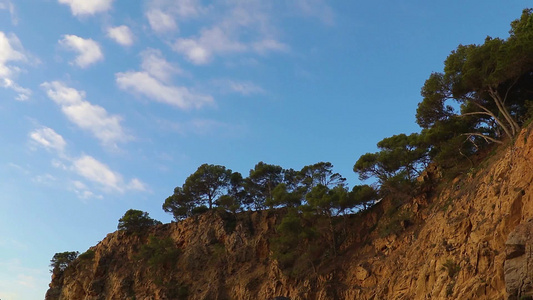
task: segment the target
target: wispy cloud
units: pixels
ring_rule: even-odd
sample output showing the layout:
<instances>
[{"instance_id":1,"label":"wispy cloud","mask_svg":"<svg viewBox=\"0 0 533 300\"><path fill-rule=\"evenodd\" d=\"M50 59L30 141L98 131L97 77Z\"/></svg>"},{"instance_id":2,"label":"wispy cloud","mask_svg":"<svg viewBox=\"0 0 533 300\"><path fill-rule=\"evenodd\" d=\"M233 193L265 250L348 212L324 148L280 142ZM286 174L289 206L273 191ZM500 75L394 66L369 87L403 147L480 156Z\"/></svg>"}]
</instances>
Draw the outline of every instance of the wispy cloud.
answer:
<instances>
[{"instance_id":1,"label":"wispy cloud","mask_svg":"<svg viewBox=\"0 0 533 300\"><path fill-rule=\"evenodd\" d=\"M63 83L58 81L54 81L41 84L50 99L60 106L62 111L72 123L83 129L92 133L105 146L113 148L117 148L117 143L131 141L131 136L127 135L121 125L122 117L115 115L110 115L103 107L92 104L85 100L85 92L77 90L67 86Z\"/></svg>"},{"instance_id":2,"label":"wispy cloud","mask_svg":"<svg viewBox=\"0 0 533 300\"><path fill-rule=\"evenodd\" d=\"M17 18L14 4L11 1L7 0L0 0L0 10L6 10L9 12L13 24L16 25L18 24L18 18Z\"/></svg>"},{"instance_id":3,"label":"wispy cloud","mask_svg":"<svg viewBox=\"0 0 533 300\"><path fill-rule=\"evenodd\" d=\"M14 91L19 94L15 97L15 100L20 101L24 101L28 100L32 93L30 89L22 87L15 82L11 79L7 78L3 78L1 84L2 87L10 89Z\"/></svg>"},{"instance_id":4,"label":"wispy cloud","mask_svg":"<svg viewBox=\"0 0 533 300\"><path fill-rule=\"evenodd\" d=\"M225 31L221 28L215 26L214 28L203 30L198 38L179 38L173 46L174 50L185 55L187 59L196 64L205 64L211 61L213 54L235 53L244 52L249 48L244 44L232 37Z\"/></svg>"},{"instance_id":5,"label":"wispy cloud","mask_svg":"<svg viewBox=\"0 0 533 300\"><path fill-rule=\"evenodd\" d=\"M276 2L259 0L239 1L224 1L205 3L205 1L193 0L148 0L146 15L153 30L157 32L171 32L184 25L191 20L197 21L201 20L204 25L187 35L181 34L175 38L172 49L183 56L192 63L198 65L205 65L213 62L216 58L245 53L251 55L256 54L265 55L271 53L282 53L290 51L290 46L283 40L283 31L277 23L280 18L279 12L283 11L285 15L319 19L323 24L332 25L335 21L334 12L325 0L308 0L280 1Z\"/></svg>"},{"instance_id":6,"label":"wispy cloud","mask_svg":"<svg viewBox=\"0 0 533 300\"><path fill-rule=\"evenodd\" d=\"M31 132L29 135L32 141L45 148L56 151L60 153L64 152L65 146L66 148L66 143L62 136L57 133L52 129L47 127L42 127L44 128L37 129Z\"/></svg>"},{"instance_id":7,"label":"wispy cloud","mask_svg":"<svg viewBox=\"0 0 533 300\"><path fill-rule=\"evenodd\" d=\"M125 25L115 27L111 27L107 29L107 36L112 39L119 44L123 46L129 46L133 45L134 41L134 36L132 32L129 27Z\"/></svg>"},{"instance_id":8,"label":"wispy cloud","mask_svg":"<svg viewBox=\"0 0 533 300\"><path fill-rule=\"evenodd\" d=\"M73 15L76 16L94 15L94 14L103 12L108 11L111 7L113 0L57 0L61 4L65 4L69 6Z\"/></svg>"},{"instance_id":9,"label":"wispy cloud","mask_svg":"<svg viewBox=\"0 0 533 300\"><path fill-rule=\"evenodd\" d=\"M278 33L271 21L273 12L272 4L260 0L244 1L226 1L203 5L201 1L193 0L181 0L177 1L163 0L150 0L146 14L152 29L157 32L177 30L181 23L200 18L206 25L200 28L196 34L177 37L172 46L173 50L182 55L193 64L204 65L213 61L215 57L241 53L250 53L257 52L264 53L276 51L286 51L290 48L278 39Z\"/></svg>"},{"instance_id":10,"label":"wispy cloud","mask_svg":"<svg viewBox=\"0 0 533 300\"><path fill-rule=\"evenodd\" d=\"M181 135L186 136L192 135L197 136L214 136L212 135L227 137L237 137L241 136L246 132L246 128L242 125L237 125L210 119L194 119L189 121L179 122L164 120L159 120L157 121L163 130L170 130L176 132Z\"/></svg>"},{"instance_id":11,"label":"wispy cloud","mask_svg":"<svg viewBox=\"0 0 533 300\"><path fill-rule=\"evenodd\" d=\"M80 181L76 180L71 183L72 187L72 189L75 193L79 199L86 200L94 198L97 199L101 199L105 198L100 194L96 194L87 187L87 185Z\"/></svg>"},{"instance_id":12,"label":"wispy cloud","mask_svg":"<svg viewBox=\"0 0 533 300\"><path fill-rule=\"evenodd\" d=\"M32 180L37 183L45 185L48 185L52 183L57 181L57 178L54 176L50 174L41 174L43 175L38 175L33 178Z\"/></svg>"},{"instance_id":13,"label":"wispy cloud","mask_svg":"<svg viewBox=\"0 0 533 300\"><path fill-rule=\"evenodd\" d=\"M165 60L160 50L154 49L147 49L141 53L142 61L141 67L143 71L147 72L148 74L157 79L164 82L168 82L174 74L178 74L182 75L186 73L178 66Z\"/></svg>"},{"instance_id":14,"label":"wispy cloud","mask_svg":"<svg viewBox=\"0 0 533 300\"><path fill-rule=\"evenodd\" d=\"M104 56L98 43L91 39L85 39L75 35L64 35L62 40L59 40L59 44L68 50L76 52L78 54L75 59L72 63L82 68L85 68L95 63L104 59Z\"/></svg>"},{"instance_id":15,"label":"wispy cloud","mask_svg":"<svg viewBox=\"0 0 533 300\"><path fill-rule=\"evenodd\" d=\"M71 181L69 189L75 192L80 199L103 198L103 196L92 192L94 188L98 189L107 193L116 192L123 193L127 191L148 191L147 185L137 178L133 178L127 182L123 178L119 172L113 170L104 163L89 155L84 154L78 157L71 157L64 152L67 144L63 137L50 128L46 127L42 127L29 133L29 137L32 142L48 150L52 150L58 157L52 160L52 166L62 172L75 173L94 187L90 187L85 183L80 180ZM62 181L55 176L47 173L48 174L34 176L32 180L37 183L42 184L50 184ZM70 174L69 178L73 177Z\"/></svg>"},{"instance_id":16,"label":"wispy cloud","mask_svg":"<svg viewBox=\"0 0 533 300\"><path fill-rule=\"evenodd\" d=\"M13 79L21 70L18 66L11 64L15 62L28 62L28 56L26 55L21 43L17 36L13 34L7 36L4 32L0 31L0 86L14 91L17 93L16 100L23 101L28 100L32 92L31 90L18 85Z\"/></svg>"},{"instance_id":17,"label":"wispy cloud","mask_svg":"<svg viewBox=\"0 0 533 300\"><path fill-rule=\"evenodd\" d=\"M306 16L311 17L317 18L327 25L333 25L335 22L335 15L333 11L326 1L322 0L296 0L292 2L296 7L298 11L299 11Z\"/></svg>"},{"instance_id":18,"label":"wispy cloud","mask_svg":"<svg viewBox=\"0 0 533 300\"><path fill-rule=\"evenodd\" d=\"M106 191L116 191L122 193L127 190L146 191L146 185L139 180L135 178L126 183L121 174L110 169L107 165L88 155L82 155L82 156L74 160L72 167L75 173L89 181L97 184L102 187Z\"/></svg>"},{"instance_id":19,"label":"wispy cloud","mask_svg":"<svg viewBox=\"0 0 533 300\"><path fill-rule=\"evenodd\" d=\"M223 93L237 93L246 96L254 95L259 94L264 94L265 90L261 87L249 81L243 81L227 79L219 79L213 81L213 85L217 88Z\"/></svg>"},{"instance_id":20,"label":"wispy cloud","mask_svg":"<svg viewBox=\"0 0 533 300\"><path fill-rule=\"evenodd\" d=\"M157 50L149 50L143 53L142 71L132 71L116 73L116 82L119 88L137 95L141 95L158 102L174 106L183 109L199 108L214 103L213 98L209 95L199 94L184 86L176 86L169 83L170 75L179 71L179 69L165 60Z\"/></svg>"},{"instance_id":21,"label":"wispy cloud","mask_svg":"<svg viewBox=\"0 0 533 300\"><path fill-rule=\"evenodd\" d=\"M177 23L174 19L187 20L192 19L204 14L210 9L202 5L201 0L148 0L148 9L146 15L150 24L152 29L158 33L160 29L164 31L177 29ZM158 21L156 17L160 17ZM151 23L155 21L155 25Z\"/></svg>"},{"instance_id":22,"label":"wispy cloud","mask_svg":"<svg viewBox=\"0 0 533 300\"><path fill-rule=\"evenodd\" d=\"M160 33L168 32L177 30L178 28L177 24L173 18L173 16L162 11L158 9L153 9L146 12L146 16L151 27L155 32Z\"/></svg>"},{"instance_id":23,"label":"wispy cloud","mask_svg":"<svg viewBox=\"0 0 533 300\"><path fill-rule=\"evenodd\" d=\"M46 270L26 267L19 259L13 259L7 260L0 260L0 269L4 270L0 274L0 297L3 299L33 299L42 295L42 286L46 286L49 276Z\"/></svg>"}]
</instances>

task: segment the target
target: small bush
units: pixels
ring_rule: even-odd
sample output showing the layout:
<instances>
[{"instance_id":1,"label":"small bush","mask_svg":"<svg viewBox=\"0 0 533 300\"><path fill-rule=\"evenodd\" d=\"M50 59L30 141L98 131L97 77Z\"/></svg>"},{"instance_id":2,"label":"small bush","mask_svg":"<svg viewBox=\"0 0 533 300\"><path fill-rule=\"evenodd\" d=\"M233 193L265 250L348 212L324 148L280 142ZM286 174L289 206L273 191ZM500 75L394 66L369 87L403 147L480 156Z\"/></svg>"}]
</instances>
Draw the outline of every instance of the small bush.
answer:
<instances>
[{"instance_id":1,"label":"small bush","mask_svg":"<svg viewBox=\"0 0 533 300\"><path fill-rule=\"evenodd\" d=\"M151 235L147 244L143 245L140 250L139 257L142 260L146 260L149 266L155 269L159 269L167 267L170 267L172 263L175 263L179 256L180 250L176 246L171 238L168 237L164 238L158 238Z\"/></svg>"},{"instance_id":2,"label":"small bush","mask_svg":"<svg viewBox=\"0 0 533 300\"><path fill-rule=\"evenodd\" d=\"M68 252L57 253L56 252L51 260L51 261L50 267L53 268L49 271L53 273L64 271L77 257L78 257L79 253L78 251L66 251Z\"/></svg>"},{"instance_id":3,"label":"small bush","mask_svg":"<svg viewBox=\"0 0 533 300\"><path fill-rule=\"evenodd\" d=\"M396 234L397 235L404 231L411 221L413 217L412 212L408 211L401 211L391 215L389 222L382 226L380 228L378 232L380 237L384 237L388 236L392 234Z\"/></svg>"},{"instance_id":4,"label":"small bush","mask_svg":"<svg viewBox=\"0 0 533 300\"><path fill-rule=\"evenodd\" d=\"M446 297L451 297L453 294L453 290L455 285L455 281L452 281L454 282L448 284L446 288Z\"/></svg>"},{"instance_id":5,"label":"small bush","mask_svg":"<svg viewBox=\"0 0 533 300\"><path fill-rule=\"evenodd\" d=\"M82 260L91 260L93 259L95 254L94 250L90 249L85 252L79 255L79 259Z\"/></svg>"},{"instance_id":6,"label":"small bush","mask_svg":"<svg viewBox=\"0 0 533 300\"><path fill-rule=\"evenodd\" d=\"M192 215L199 215L204 213L210 210L209 209L207 206L203 205L200 206L196 207L195 206L192 210Z\"/></svg>"},{"instance_id":7,"label":"small bush","mask_svg":"<svg viewBox=\"0 0 533 300\"><path fill-rule=\"evenodd\" d=\"M129 209L124 215L124 216L119 219L118 230L125 231L129 233L135 233L140 232L147 228L152 226L161 224L161 222L153 219L149 217L148 213L139 210Z\"/></svg>"},{"instance_id":8,"label":"small bush","mask_svg":"<svg viewBox=\"0 0 533 300\"><path fill-rule=\"evenodd\" d=\"M448 259L444 264L443 263L442 270L446 270L448 274L448 277L452 279L459 273L460 269L461 269L459 264L450 259Z\"/></svg>"}]
</instances>

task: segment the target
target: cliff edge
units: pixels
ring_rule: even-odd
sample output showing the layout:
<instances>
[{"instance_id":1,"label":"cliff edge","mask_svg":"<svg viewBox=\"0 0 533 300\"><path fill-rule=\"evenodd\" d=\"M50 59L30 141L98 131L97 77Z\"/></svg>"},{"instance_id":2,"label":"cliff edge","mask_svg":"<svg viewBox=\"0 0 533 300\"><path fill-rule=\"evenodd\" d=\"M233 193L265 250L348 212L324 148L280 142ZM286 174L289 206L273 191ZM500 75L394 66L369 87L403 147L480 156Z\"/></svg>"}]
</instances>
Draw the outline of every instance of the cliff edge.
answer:
<instances>
[{"instance_id":1,"label":"cliff edge","mask_svg":"<svg viewBox=\"0 0 533 300\"><path fill-rule=\"evenodd\" d=\"M480 164L467 173L448 180L443 178L430 191L407 202L390 214L390 203L383 201L368 211L348 218L348 234L336 255L307 275L295 277L283 271L271 254L271 240L283 215L283 210L247 212L236 215L211 212L179 222L154 226L145 232L133 234L122 231L112 233L73 262L63 271L52 274L52 281L45 300L68 299L272 299L513 299L526 299L533 295L533 269L531 256L533 245L533 137L526 128L513 142L499 148ZM380 229L393 223L400 228L389 232ZM436 171L420 179L428 181L438 175Z\"/></svg>"}]
</instances>

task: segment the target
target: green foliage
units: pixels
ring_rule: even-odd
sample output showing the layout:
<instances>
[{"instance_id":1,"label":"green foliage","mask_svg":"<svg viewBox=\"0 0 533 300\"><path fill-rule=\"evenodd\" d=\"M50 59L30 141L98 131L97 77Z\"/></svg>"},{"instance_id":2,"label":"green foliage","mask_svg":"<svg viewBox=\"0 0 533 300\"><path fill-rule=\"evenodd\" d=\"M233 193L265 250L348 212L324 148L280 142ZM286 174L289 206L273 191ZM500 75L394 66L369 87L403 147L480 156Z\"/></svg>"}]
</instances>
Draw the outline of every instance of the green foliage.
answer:
<instances>
[{"instance_id":1,"label":"green foliage","mask_svg":"<svg viewBox=\"0 0 533 300\"><path fill-rule=\"evenodd\" d=\"M453 290L455 286L456 281L454 281L450 283L446 286L446 297L451 297L453 294Z\"/></svg>"},{"instance_id":2,"label":"green foliage","mask_svg":"<svg viewBox=\"0 0 533 300\"><path fill-rule=\"evenodd\" d=\"M81 260L91 260L93 259L95 255L95 251L91 249L88 249L87 251L79 255L78 258Z\"/></svg>"},{"instance_id":3,"label":"green foliage","mask_svg":"<svg viewBox=\"0 0 533 300\"><path fill-rule=\"evenodd\" d=\"M119 219L118 229L131 233L140 232L152 226L156 225L161 224L161 222L150 218L148 213L139 210L129 209L124 215L124 216Z\"/></svg>"},{"instance_id":4,"label":"green foliage","mask_svg":"<svg viewBox=\"0 0 533 300\"><path fill-rule=\"evenodd\" d=\"M189 295L189 290L188 286L184 285L182 285L178 287L176 295L178 298L179 299L187 299L187 298Z\"/></svg>"},{"instance_id":5,"label":"green foliage","mask_svg":"<svg viewBox=\"0 0 533 300\"><path fill-rule=\"evenodd\" d=\"M533 120L533 101L529 100L526 100L524 104L524 112L522 120L524 126L528 126Z\"/></svg>"},{"instance_id":6,"label":"green foliage","mask_svg":"<svg viewBox=\"0 0 533 300\"><path fill-rule=\"evenodd\" d=\"M78 257L79 253L78 251L66 251L68 252L55 253L51 261L50 267L53 268L49 271L53 273L62 272Z\"/></svg>"},{"instance_id":7,"label":"green foliage","mask_svg":"<svg viewBox=\"0 0 533 300\"><path fill-rule=\"evenodd\" d=\"M174 190L174 194L166 198L166 199L162 207L165 212L171 213L177 221L182 220L192 215L192 211L196 204L193 197L188 191L181 187L176 187Z\"/></svg>"},{"instance_id":8,"label":"green foliage","mask_svg":"<svg viewBox=\"0 0 533 300\"><path fill-rule=\"evenodd\" d=\"M531 25L532 11L528 9L523 11L521 18L511 23L510 37L505 40L487 37L484 43L479 45L459 45L446 59L443 73L433 73L426 82L422 90L423 101L419 104L417 112L417 121L423 128L428 129L455 116L472 117L475 121L468 132L470 138L496 142L501 139L503 134L513 138L520 130L519 123L527 112L525 102L533 97L533 90L526 88L533 83L533 29ZM457 112L450 108L449 99L461 105L461 111Z\"/></svg>"},{"instance_id":9,"label":"green foliage","mask_svg":"<svg viewBox=\"0 0 533 300\"><path fill-rule=\"evenodd\" d=\"M241 205L237 198L233 196L229 195L222 195L224 196L220 196L216 202L217 206L221 209L225 211L228 211L234 214L241 208Z\"/></svg>"},{"instance_id":10,"label":"green foliage","mask_svg":"<svg viewBox=\"0 0 533 300\"><path fill-rule=\"evenodd\" d=\"M186 180L184 186L184 190L187 190L197 204L207 204L208 209L211 209L217 197L223 193L228 186L229 188L232 171L223 167L225 166L204 164L198 168L196 172L189 176Z\"/></svg>"},{"instance_id":11,"label":"green foliage","mask_svg":"<svg viewBox=\"0 0 533 300\"><path fill-rule=\"evenodd\" d=\"M295 275L300 272L297 269L312 262L313 249L312 245L317 235L316 228L310 225L308 221L300 214L296 208L290 208L287 213L276 228L277 236L271 239L271 248L273 258L277 260L281 269L286 271L290 274ZM296 273L292 272L295 268Z\"/></svg>"},{"instance_id":12,"label":"green foliage","mask_svg":"<svg viewBox=\"0 0 533 300\"><path fill-rule=\"evenodd\" d=\"M173 214L174 218L179 221L193 215L202 213L213 208L218 202L220 195L231 195L236 200L232 208L235 211L240 208L240 198L243 197L242 192L242 176L238 173L234 173L223 166L217 165L203 164L198 168L196 172L190 175L182 186L174 188L174 194L168 197L163 205L163 210Z\"/></svg>"},{"instance_id":13,"label":"green foliage","mask_svg":"<svg viewBox=\"0 0 533 300\"><path fill-rule=\"evenodd\" d=\"M269 199L265 204L270 207L279 206L296 207L301 205L302 199L303 189L297 188L291 192L289 189L289 185L285 183L281 183L272 191L272 199Z\"/></svg>"},{"instance_id":14,"label":"green foliage","mask_svg":"<svg viewBox=\"0 0 533 300\"><path fill-rule=\"evenodd\" d=\"M210 209L206 206L204 205L200 205L202 206L199 206L192 208L191 213L193 215L199 215L207 212Z\"/></svg>"},{"instance_id":15,"label":"green foliage","mask_svg":"<svg viewBox=\"0 0 533 300\"><path fill-rule=\"evenodd\" d=\"M378 231L380 237L385 237L393 234L397 235L404 231L407 226L412 222L413 214L409 211L397 211L396 208L392 208L388 213L389 220L385 223L379 227Z\"/></svg>"},{"instance_id":16,"label":"green foliage","mask_svg":"<svg viewBox=\"0 0 533 300\"><path fill-rule=\"evenodd\" d=\"M378 199L379 195L377 190L372 187L368 185L357 185L353 187L349 197L342 198L339 204L341 210L351 209L355 207L358 207L365 210L373 203Z\"/></svg>"},{"instance_id":17,"label":"green foliage","mask_svg":"<svg viewBox=\"0 0 533 300\"><path fill-rule=\"evenodd\" d=\"M306 191L309 191L316 186L321 185L330 188L340 185L344 184L347 178L343 178L339 173L333 173L333 165L329 162L320 162L315 164L303 167L299 174L302 183L306 189Z\"/></svg>"},{"instance_id":18,"label":"green foliage","mask_svg":"<svg viewBox=\"0 0 533 300\"><path fill-rule=\"evenodd\" d=\"M202 213L214 207L219 211L225 211L235 214L243 208L254 209L289 207L299 207L307 201L306 196L315 186L325 186L335 203L325 210L340 212L344 213L359 203L352 205L349 199L350 195L343 186L346 179L339 174L332 171L333 165L328 162L322 162L303 167L299 172L292 169L284 169L279 166L259 162L250 172L249 177L243 178L239 172L233 172L225 167L205 164L199 167L195 173L188 177L184 184L175 188L173 194L166 199L163 205L163 210L172 214L177 221ZM340 194L336 192L344 192Z\"/></svg>"},{"instance_id":19,"label":"green foliage","mask_svg":"<svg viewBox=\"0 0 533 300\"><path fill-rule=\"evenodd\" d=\"M146 244L141 247L138 258L147 261L148 265L154 270L167 269L171 267L176 262L179 257L180 251L176 246L174 242L170 237L160 238L150 235Z\"/></svg>"},{"instance_id":20,"label":"green foliage","mask_svg":"<svg viewBox=\"0 0 533 300\"><path fill-rule=\"evenodd\" d=\"M452 279L456 277L460 270L461 269L459 264L450 259L449 259L443 264L442 269L443 270L447 271L447 274L450 279Z\"/></svg>"},{"instance_id":21,"label":"green foliage","mask_svg":"<svg viewBox=\"0 0 533 300\"><path fill-rule=\"evenodd\" d=\"M259 162L254 168L250 170L249 176L245 181L246 190L248 191L248 198L245 204L253 206L256 209L260 209L264 208L267 202L272 203L274 188L283 181L283 170L280 166L267 164L263 162Z\"/></svg>"},{"instance_id":22,"label":"green foliage","mask_svg":"<svg viewBox=\"0 0 533 300\"><path fill-rule=\"evenodd\" d=\"M428 146L428 155L431 160L436 163L442 168L447 169L452 167L463 161L467 157L473 154L475 150L475 145L476 139L464 135L474 130L475 124L475 119L471 117L461 117L455 116L447 119L436 122L432 127L422 130L421 135L422 143Z\"/></svg>"},{"instance_id":23,"label":"green foliage","mask_svg":"<svg viewBox=\"0 0 533 300\"><path fill-rule=\"evenodd\" d=\"M358 174L361 180L365 180L375 176L381 186L381 192L384 194L393 192L405 182L413 182L414 180L427 165L428 161L428 153L429 149L420 134L414 133L410 135L400 134L384 139L377 144L380 151L375 153L368 153L360 157L354 166L353 170Z\"/></svg>"}]
</instances>

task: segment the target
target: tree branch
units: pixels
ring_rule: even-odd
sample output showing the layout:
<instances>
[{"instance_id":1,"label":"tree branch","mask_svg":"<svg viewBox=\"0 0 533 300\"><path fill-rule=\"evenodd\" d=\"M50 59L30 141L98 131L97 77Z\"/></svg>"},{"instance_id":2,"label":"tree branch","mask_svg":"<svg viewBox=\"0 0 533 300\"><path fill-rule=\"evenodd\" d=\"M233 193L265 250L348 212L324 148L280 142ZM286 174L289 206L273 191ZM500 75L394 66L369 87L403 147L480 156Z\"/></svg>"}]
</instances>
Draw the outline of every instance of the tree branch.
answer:
<instances>
[{"instance_id":1,"label":"tree branch","mask_svg":"<svg viewBox=\"0 0 533 300\"><path fill-rule=\"evenodd\" d=\"M474 112L462 114L462 116L475 115L484 114L482 115L487 115L493 118L498 125L503 129L507 136L511 137L515 136L511 134L511 132L508 127L503 124L492 112L482 105L474 101L471 102L478 107L484 111L482 112Z\"/></svg>"},{"instance_id":2,"label":"tree branch","mask_svg":"<svg viewBox=\"0 0 533 300\"><path fill-rule=\"evenodd\" d=\"M461 135L468 136L476 136L481 137L487 141L487 142L489 141L500 144L503 144L503 142L494 138L493 138L489 136L484 135L480 133L465 133Z\"/></svg>"}]
</instances>

